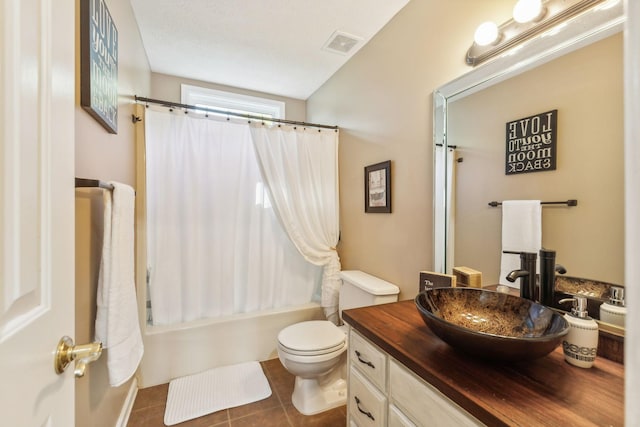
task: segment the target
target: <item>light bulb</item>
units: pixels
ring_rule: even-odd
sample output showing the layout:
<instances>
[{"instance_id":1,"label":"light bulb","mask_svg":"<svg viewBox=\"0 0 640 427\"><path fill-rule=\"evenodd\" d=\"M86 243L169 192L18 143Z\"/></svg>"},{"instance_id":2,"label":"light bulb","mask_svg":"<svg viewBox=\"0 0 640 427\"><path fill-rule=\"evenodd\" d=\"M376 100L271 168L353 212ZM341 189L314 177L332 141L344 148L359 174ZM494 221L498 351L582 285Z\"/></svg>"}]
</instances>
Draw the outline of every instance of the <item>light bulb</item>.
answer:
<instances>
[{"instance_id":1,"label":"light bulb","mask_svg":"<svg viewBox=\"0 0 640 427\"><path fill-rule=\"evenodd\" d=\"M486 46L495 43L498 39L499 35L499 31L497 25L493 22L488 21L479 25L475 32L474 37L475 43L480 46Z\"/></svg>"},{"instance_id":2,"label":"light bulb","mask_svg":"<svg viewBox=\"0 0 640 427\"><path fill-rule=\"evenodd\" d=\"M513 12L513 18L516 22L520 23L524 23L532 21L537 21L542 17L543 13L543 8L541 0L519 0L514 7Z\"/></svg>"}]
</instances>

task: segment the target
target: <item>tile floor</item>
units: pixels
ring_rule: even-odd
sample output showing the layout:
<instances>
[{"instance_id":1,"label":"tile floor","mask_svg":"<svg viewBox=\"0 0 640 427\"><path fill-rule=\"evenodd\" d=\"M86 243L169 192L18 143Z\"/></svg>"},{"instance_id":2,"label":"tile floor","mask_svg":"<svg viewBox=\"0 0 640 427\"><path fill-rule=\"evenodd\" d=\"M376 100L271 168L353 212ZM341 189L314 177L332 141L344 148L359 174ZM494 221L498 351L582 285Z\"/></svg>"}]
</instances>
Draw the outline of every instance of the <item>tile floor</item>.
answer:
<instances>
[{"instance_id":1,"label":"tile floor","mask_svg":"<svg viewBox=\"0 0 640 427\"><path fill-rule=\"evenodd\" d=\"M177 424L177 427L323 427L346 426L346 405L312 416L305 416L299 413L293 406L291 402L291 395L294 384L294 377L283 367L277 358L260 363L272 389L272 395L268 398L251 404L219 411L203 417ZM157 386L139 390L128 423L128 427L164 427L163 421L168 389L168 383Z\"/></svg>"}]
</instances>

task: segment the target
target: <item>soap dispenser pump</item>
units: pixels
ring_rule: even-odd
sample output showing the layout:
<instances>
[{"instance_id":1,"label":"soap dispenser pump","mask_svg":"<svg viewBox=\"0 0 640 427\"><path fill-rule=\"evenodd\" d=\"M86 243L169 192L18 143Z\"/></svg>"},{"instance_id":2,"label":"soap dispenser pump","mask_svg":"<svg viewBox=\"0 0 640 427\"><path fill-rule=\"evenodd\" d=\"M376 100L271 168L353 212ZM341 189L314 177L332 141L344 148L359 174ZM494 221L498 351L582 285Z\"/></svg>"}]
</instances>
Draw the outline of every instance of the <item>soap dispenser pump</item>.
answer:
<instances>
[{"instance_id":1,"label":"soap dispenser pump","mask_svg":"<svg viewBox=\"0 0 640 427\"><path fill-rule=\"evenodd\" d=\"M565 359L570 364L583 368L589 368L593 366L597 354L598 338L598 325L596 321L588 316L587 307L587 299L583 296L574 296L576 297L563 299L559 301L560 303L573 302L571 313L565 314L565 318L569 324L569 331L562 343Z\"/></svg>"},{"instance_id":2,"label":"soap dispenser pump","mask_svg":"<svg viewBox=\"0 0 640 427\"><path fill-rule=\"evenodd\" d=\"M610 294L609 301L601 304L600 309L600 321L623 327L625 326L626 309L624 295L624 288L615 286L610 288Z\"/></svg>"}]
</instances>

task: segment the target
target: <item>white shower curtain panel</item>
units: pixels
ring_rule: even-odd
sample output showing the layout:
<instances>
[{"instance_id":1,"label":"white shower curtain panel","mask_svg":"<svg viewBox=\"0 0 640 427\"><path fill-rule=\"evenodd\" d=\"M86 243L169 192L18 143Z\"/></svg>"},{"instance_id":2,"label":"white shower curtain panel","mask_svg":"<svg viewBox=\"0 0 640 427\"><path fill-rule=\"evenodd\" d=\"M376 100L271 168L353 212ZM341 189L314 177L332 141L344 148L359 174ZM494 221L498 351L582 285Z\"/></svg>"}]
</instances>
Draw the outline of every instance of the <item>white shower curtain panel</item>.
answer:
<instances>
[{"instance_id":1,"label":"white shower curtain panel","mask_svg":"<svg viewBox=\"0 0 640 427\"><path fill-rule=\"evenodd\" d=\"M436 228L434 232L434 239L436 243L436 249L434 259L434 266L437 271L449 274L452 274L455 236L455 183L456 151L454 148L445 148L436 145L434 155L434 204L435 208L434 221Z\"/></svg>"},{"instance_id":2,"label":"white shower curtain panel","mask_svg":"<svg viewBox=\"0 0 640 427\"><path fill-rule=\"evenodd\" d=\"M339 276L340 262L336 249L339 236L338 160L338 132L331 130L305 129L288 126L267 126L256 124L251 126L251 133L264 178L269 188L276 211L287 233L300 253L311 263L324 267L322 287L322 305L328 320L338 323L338 296L341 280Z\"/></svg>"},{"instance_id":3,"label":"white shower curtain panel","mask_svg":"<svg viewBox=\"0 0 640 427\"><path fill-rule=\"evenodd\" d=\"M148 108L145 115L147 181L146 185L149 286L154 324L161 325L301 304L311 301L318 291L322 269L304 260L283 230L271 206L263 184L248 124L202 117L198 115Z\"/></svg>"}]
</instances>

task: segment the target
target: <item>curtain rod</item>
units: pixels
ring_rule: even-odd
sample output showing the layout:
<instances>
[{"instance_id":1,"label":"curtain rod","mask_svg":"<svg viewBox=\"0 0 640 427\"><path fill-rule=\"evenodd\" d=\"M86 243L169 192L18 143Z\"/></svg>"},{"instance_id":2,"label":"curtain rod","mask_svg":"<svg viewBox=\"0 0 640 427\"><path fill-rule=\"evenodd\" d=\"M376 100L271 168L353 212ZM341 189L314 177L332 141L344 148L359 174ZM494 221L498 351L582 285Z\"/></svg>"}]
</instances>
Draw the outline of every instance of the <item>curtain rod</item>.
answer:
<instances>
[{"instance_id":1,"label":"curtain rod","mask_svg":"<svg viewBox=\"0 0 640 427\"><path fill-rule=\"evenodd\" d=\"M267 118L256 115L246 114L210 108L172 102L136 96L135 97L136 102L155 104L171 108L178 108L190 110L195 110L230 116L239 117L251 120L266 121L294 125L319 128L338 130L338 126L318 124L274 118ZM134 116L133 120L138 121Z\"/></svg>"},{"instance_id":2,"label":"curtain rod","mask_svg":"<svg viewBox=\"0 0 640 427\"><path fill-rule=\"evenodd\" d=\"M539 202L543 205L558 205L577 206L578 202L576 199L568 199L570 200L563 201L541 202ZM492 201L488 203L489 206L496 207L503 204L501 203L503 202Z\"/></svg>"}]
</instances>

